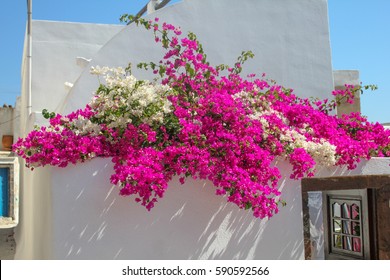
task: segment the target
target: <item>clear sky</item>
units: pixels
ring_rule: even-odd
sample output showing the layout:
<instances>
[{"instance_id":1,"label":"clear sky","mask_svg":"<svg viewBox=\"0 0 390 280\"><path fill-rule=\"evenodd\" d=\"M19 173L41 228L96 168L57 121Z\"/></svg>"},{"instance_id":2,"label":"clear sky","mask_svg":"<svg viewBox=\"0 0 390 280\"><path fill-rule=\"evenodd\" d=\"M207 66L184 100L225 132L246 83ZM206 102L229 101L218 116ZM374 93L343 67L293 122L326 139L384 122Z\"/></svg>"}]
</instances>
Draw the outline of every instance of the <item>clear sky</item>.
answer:
<instances>
[{"instance_id":1,"label":"clear sky","mask_svg":"<svg viewBox=\"0 0 390 280\"><path fill-rule=\"evenodd\" d=\"M369 121L382 123L390 121L390 14L390 0L328 0L329 20L333 70L359 70L362 84L375 84L379 87L378 91L365 93L362 97L362 114L368 116ZM20 93L20 71L24 37L27 15L27 0L2 0L0 6L0 59L1 63L0 72L0 107L5 103L14 105L16 98ZM146 4L147 0L68 0L64 1L42 0L33 0L33 19L82 22L119 24L119 16L124 13L135 14ZM175 0L170 3L179 1Z\"/></svg>"}]
</instances>

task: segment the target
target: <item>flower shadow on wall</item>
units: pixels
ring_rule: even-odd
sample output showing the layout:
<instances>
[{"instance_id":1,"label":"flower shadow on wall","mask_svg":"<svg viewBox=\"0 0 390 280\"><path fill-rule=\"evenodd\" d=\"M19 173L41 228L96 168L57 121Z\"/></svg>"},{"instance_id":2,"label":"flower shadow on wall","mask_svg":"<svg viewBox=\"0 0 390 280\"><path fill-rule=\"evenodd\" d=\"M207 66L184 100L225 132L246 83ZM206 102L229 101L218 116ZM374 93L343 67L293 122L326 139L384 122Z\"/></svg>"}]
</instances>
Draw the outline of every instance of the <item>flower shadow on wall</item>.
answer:
<instances>
[{"instance_id":1,"label":"flower shadow on wall","mask_svg":"<svg viewBox=\"0 0 390 280\"><path fill-rule=\"evenodd\" d=\"M160 26L157 18L153 21L124 16L123 19L131 20L154 33L156 41L167 51L160 62L140 63L137 67L152 71L157 76L154 81L137 80L131 73L131 65L126 69L119 68L95 67L90 71L102 80L93 100L84 108L65 116L44 111L44 116L50 119L50 126L37 128L24 139L19 139L13 148L18 155L24 157L29 167L49 165L64 167L71 163L75 164L97 157L111 157L114 164L114 172L111 176L111 182L117 185L122 196L135 196L135 200L150 210L165 193L171 180L178 175L182 184L186 178L209 180L216 189L215 193L222 196L242 209L250 209L256 218L271 218L284 203L278 188L278 182L281 177L280 169L272 164L277 159L287 160L293 166L289 178L296 179L314 175L316 165L346 165L352 170L362 158L390 155L390 131L386 131L379 123L373 124L356 112L339 118L329 114L340 100L346 98L349 103L354 91L363 89L347 86L345 91L334 91L335 101L300 99L292 91L264 78L251 75L245 78L241 77L242 65L254 55L249 51L242 52L234 66L222 65L212 66L208 61L201 44L193 33L183 36L179 27L164 23Z\"/></svg>"},{"instance_id":2,"label":"flower shadow on wall","mask_svg":"<svg viewBox=\"0 0 390 280\"><path fill-rule=\"evenodd\" d=\"M298 182L287 178L280 183L288 203L287 207L272 219L253 219L251 213L242 211L232 204L225 204L223 197L213 195L214 187L210 182L188 178L184 186L180 184L178 176L172 180L165 196L152 212L148 212L138 205L125 199L119 199L114 190L108 188L109 184L107 177L111 171L112 165L108 159L97 159L93 161L63 169L55 168L53 180L59 183L52 189L53 204L57 213L53 228L55 229L53 244L54 244L55 259L303 259L303 246L300 195Z\"/></svg>"}]
</instances>

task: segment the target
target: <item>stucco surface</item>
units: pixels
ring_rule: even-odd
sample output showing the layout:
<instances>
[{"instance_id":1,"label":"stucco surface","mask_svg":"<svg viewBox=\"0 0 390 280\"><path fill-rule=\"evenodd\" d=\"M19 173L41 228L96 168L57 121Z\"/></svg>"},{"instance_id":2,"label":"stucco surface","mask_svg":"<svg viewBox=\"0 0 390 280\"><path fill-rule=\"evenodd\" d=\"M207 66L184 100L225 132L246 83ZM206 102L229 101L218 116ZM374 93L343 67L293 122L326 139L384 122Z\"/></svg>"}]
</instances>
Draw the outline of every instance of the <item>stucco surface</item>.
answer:
<instances>
[{"instance_id":1,"label":"stucco surface","mask_svg":"<svg viewBox=\"0 0 390 280\"><path fill-rule=\"evenodd\" d=\"M129 198L120 197L117 190L108 183L113 166L110 160L100 158L92 161L63 169L47 167L33 171L23 170L21 224L15 236L17 243L16 258L71 259L304 259L300 182L287 179L291 168L285 163L278 163L285 177L279 184L288 206L282 208L279 214L268 221L255 219L249 211L240 210L214 194L214 188L209 182L189 180L183 187L174 179L164 197L150 213ZM255 59L248 62L245 73L263 73L287 87L291 87L302 97L329 97L333 87L327 13L327 0L302 0L298 1L282 0L247 0L243 1L227 0L186 0L151 14L149 18L159 17L161 22L166 21L182 27L183 32L192 31L198 35L211 62L232 64L243 49L255 52ZM98 80L89 74L88 68L74 70L76 56L83 56L79 49L85 43L77 32L68 33L63 41L75 43L73 48L64 42L61 50L70 50L63 58L60 52L44 52L55 49L60 45L57 31L63 27L57 22L36 43L36 52L45 64L54 61L55 68L39 66L40 61L36 57L34 83L33 110L56 108L64 114L86 106L98 84ZM130 62L159 61L163 51L154 43L153 34L131 25L124 28L99 49L95 45L86 47L92 58L90 65L125 66ZM357 174L372 172L388 172L388 163L361 162L357 170L351 171L342 168L320 169L318 176ZM134 69L135 76L141 79L151 78L150 74ZM68 94L62 87L65 81L73 82L74 86ZM35 114L30 119L29 128L43 120ZM54 39L50 46L43 43L45 37ZM56 96L47 97L47 92L55 89Z\"/></svg>"},{"instance_id":2,"label":"stucco surface","mask_svg":"<svg viewBox=\"0 0 390 280\"><path fill-rule=\"evenodd\" d=\"M186 185L181 185L176 178L171 182L165 195L150 212L135 202L132 198L119 196L118 189L109 183L109 177L113 170L110 159L96 159L90 162L62 169L58 168L50 168L52 190L52 226L53 232L50 258L59 259L304 259L302 213L300 181L285 178L280 181L280 189L287 206L280 208L280 212L269 220L255 219L250 211L240 210L234 205L226 202L224 198L214 194L215 189L209 181L187 180ZM363 174L382 174L389 173L390 159L375 159L359 163L359 167L352 171L344 168L319 168L318 176L332 176ZM279 162L278 166L286 176L291 170L287 163Z\"/></svg>"},{"instance_id":3,"label":"stucco surface","mask_svg":"<svg viewBox=\"0 0 390 280\"><path fill-rule=\"evenodd\" d=\"M211 63L232 65L243 50L252 50L256 57L246 63L244 74L255 73L259 74L266 73L269 79L273 79L284 86L293 88L297 94L303 97L316 96L324 98L330 96L333 86L330 45L328 27L327 0L303 0L299 1L279 0L270 1L266 0L247 0L243 1L227 0L186 0L157 11L145 17L152 19L158 17L161 22L168 22L180 27L185 35L189 30L197 34ZM159 61L163 55L162 48L154 42L153 33L131 24L107 42L93 58L89 66L97 65L115 67L119 66L126 67L130 61L133 66L133 74L140 79L152 79L151 73L136 69L135 65L140 62ZM98 86L98 81L96 77L90 75L87 67L82 74L67 97L60 111L67 113L79 108L83 108L89 101Z\"/></svg>"},{"instance_id":4,"label":"stucco surface","mask_svg":"<svg viewBox=\"0 0 390 280\"><path fill-rule=\"evenodd\" d=\"M290 204L279 214L269 221L254 219L251 212L241 210L214 194L215 189L209 182L189 180L182 186L177 179L172 181L166 194L150 212L138 204L131 198L118 196L118 189L110 185L109 178L112 171L112 163L107 159L99 159L74 167L51 170L52 177L53 233L53 258L67 259L213 259L303 259L302 230L299 204L300 198L299 181L283 180L282 186Z\"/></svg>"}]
</instances>

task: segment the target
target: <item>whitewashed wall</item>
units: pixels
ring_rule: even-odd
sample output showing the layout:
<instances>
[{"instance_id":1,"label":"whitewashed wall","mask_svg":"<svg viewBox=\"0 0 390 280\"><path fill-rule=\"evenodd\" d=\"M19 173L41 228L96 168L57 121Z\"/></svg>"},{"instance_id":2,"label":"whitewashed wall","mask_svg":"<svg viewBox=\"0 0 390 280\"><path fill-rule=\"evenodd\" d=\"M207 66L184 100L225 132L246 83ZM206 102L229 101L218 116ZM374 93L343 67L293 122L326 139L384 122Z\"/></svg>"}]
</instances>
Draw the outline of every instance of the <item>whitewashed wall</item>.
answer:
<instances>
[{"instance_id":1,"label":"whitewashed wall","mask_svg":"<svg viewBox=\"0 0 390 280\"><path fill-rule=\"evenodd\" d=\"M97 159L87 163L62 169L58 168L47 168L46 176L51 175L51 208L50 217L52 235L51 239L42 240L49 251L42 257L54 259L304 259L302 213L300 181L282 179L279 185L288 206L280 208L280 213L269 220L254 219L250 211L240 210L234 205L226 202L224 198L214 194L215 189L209 182L188 180L184 186L176 180L170 183L169 188L165 195L150 212L128 197L118 196L118 190L109 184L109 177L112 172L112 164L109 159ZM317 176L331 176L365 174L390 174L390 159L374 159L360 163L357 169L350 171L344 168L320 168ZM278 164L284 174L289 174L291 168L285 163ZM45 229L44 225L40 225L40 230ZM41 204L46 202L41 197Z\"/></svg>"},{"instance_id":2,"label":"whitewashed wall","mask_svg":"<svg viewBox=\"0 0 390 280\"><path fill-rule=\"evenodd\" d=\"M22 68L22 94L14 111L18 117L13 124L18 126L14 130L15 140L19 137L23 137L32 130L35 124L40 125L46 123L40 114L43 108L54 111L63 101L69 90L64 86L65 82L74 83L84 69L76 64L76 57L91 58L108 40L123 28L123 26L44 21L34 20L32 24L32 32L33 36L32 45L32 115L27 115L27 82L28 78L27 45L25 41ZM46 240L50 238L51 222L50 215L51 211L50 188L49 184L50 178L46 173L48 169L38 170L32 172L24 167L24 161L20 160L21 169L20 212L20 224L15 230L15 237L17 245L15 258L41 258L47 255L47 244Z\"/></svg>"},{"instance_id":3,"label":"whitewashed wall","mask_svg":"<svg viewBox=\"0 0 390 280\"><path fill-rule=\"evenodd\" d=\"M143 207L135 203L132 198L120 197L115 187L110 187L109 178L112 171L112 165L109 160L101 159L89 163L64 169L52 169L52 183L53 221L53 258L68 259L259 259L295 259L303 257L302 226L299 205L300 197L299 182L284 182L286 196L291 204L281 213L268 222L255 219L249 211L242 211L214 194L215 189L209 182L188 180L187 185L182 185L176 180L172 181L164 198L149 212Z\"/></svg>"},{"instance_id":4,"label":"whitewashed wall","mask_svg":"<svg viewBox=\"0 0 390 280\"><path fill-rule=\"evenodd\" d=\"M74 83L84 69L76 64L76 57L84 57L88 59L94 56L97 51L111 38L124 27L120 25L110 25L62 22L34 20L32 22L32 55L31 59L32 63L31 84L32 97L31 112L40 112L44 109L54 111L64 100L69 91L64 85L65 82ZM22 125L19 135L24 135L28 130L25 126L30 116L27 115L28 97L28 86L27 84L29 72L28 65L28 52L27 37L26 35L22 65L22 91L20 104L21 112L20 121Z\"/></svg>"},{"instance_id":5,"label":"whitewashed wall","mask_svg":"<svg viewBox=\"0 0 390 280\"><path fill-rule=\"evenodd\" d=\"M66 82L75 83L83 69L76 62L76 57L92 58L99 49L111 38L123 28L123 26L117 25L111 25L76 23L53 22L35 20L32 25L33 37L32 94L32 111L40 111L45 108L53 112L63 101L64 97L69 91L64 84Z\"/></svg>"},{"instance_id":6,"label":"whitewashed wall","mask_svg":"<svg viewBox=\"0 0 390 280\"><path fill-rule=\"evenodd\" d=\"M273 79L285 86L293 88L298 95L304 97L316 96L325 98L330 96L333 86L333 82L328 25L327 0L301 0L297 1L285 0L211 0L186 0L160 10L147 16L152 19L156 17L160 18L160 22L168 22L180 26L184 34L190 31L194 32L202 43L210 61L216 65L224 63L232 65L243 50L250 50L254 52L255 58L247 62L244 73L256 73L260 75L265 72L268 78ZM90 65L111 66L127 66L131 61L135 76L143 79L152 77L150 73L136 69L135 65L140 62L159 61L162 56L162 48L154 42L153 33L147 32L142 28L130 25L115 36L101 49L93 59ZM61 111L68 113L78 108L83 108L89 101L98 85L97 77L89 75L89 70L85 69L65 101Z\"/></svg>"},{"instance_id":7,"label":"whitewashed wall","mask_svg":"<svg viewBox=\"0 0 390 280\"><path fill-rule=\"evenodd\" d=\"M304 257L303 246L300 181L282 180L281 185L287 205L279 214L269 221L255 219L250 212L239 210L233 205L227 204L223 198L215 196L213 188L208 182L189 181L184 187L173 181L165 196L150 213L129 199L118 196L118 191L110 186L109 182L112 166L109 159L97 159L90 162L62 169L47 167L34 171L25 170L22 177L23 191L21 202L21 223L16 233L17 247L16 258L51 259L277 259L300 259ZM181 26L184 32L194 31L203 43L209 58L215 64L226 63L231 65L242 50L252 50L256 56L254 60L248 62L246 73L267 73L268 77L288 87L293 87L299 96L329 97L333 86L326 0L242 0L187 0L159 11L149 16ZM61 58L61 52L51 51L62 43L69 52L73 47L67 48L66 42L71 42L76 49L83 46L83 35L92 33L82 24L72 25L77 29L64 34L66 40L61 39L62 28L70 23L54 23L44 22L35 49L34 72L33 111L44 108L53 109L59 102L61 111L66 113L85 106L97 86L97 78L89 75L88 68L74 77L73 58L84 54L73 52ZM130 25L114 36L93 57L91 65L126 66L131 61L134 65L141 61L159 60L161 51L154 42L152 34ZM68 95L64 98L63 85L66 81L74 82L74 86ZM343 170L321 170L323 175L349 174ZM28 129L35 123L40 123L40 116L33 114ZM143 72L133 71L138 78L151 78ZM281 162L282 172L288 176L289 167ZM363 163L355 173L361 174L368 163ZM46 40L58 39L59 43L44 45ZM56 91L56 96L48 96L52 90Z\"/></svg>"}]
</instances>

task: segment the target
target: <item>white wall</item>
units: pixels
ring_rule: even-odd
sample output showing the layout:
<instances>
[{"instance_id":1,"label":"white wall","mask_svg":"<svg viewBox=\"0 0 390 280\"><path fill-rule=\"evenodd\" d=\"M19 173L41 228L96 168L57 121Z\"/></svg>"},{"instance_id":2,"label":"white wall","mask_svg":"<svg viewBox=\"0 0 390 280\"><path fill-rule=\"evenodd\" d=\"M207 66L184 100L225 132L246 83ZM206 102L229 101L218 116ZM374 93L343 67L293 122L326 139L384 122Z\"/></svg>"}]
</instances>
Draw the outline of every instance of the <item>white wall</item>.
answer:
<instances>
[{"instance_id":1,"label":"white wall","mask_svg":"<svg viewBox=\"0 0 390 280\"><path fill-rule=\"evenodd\" d=\"M39 241L51 250L44 258L61 259L304 259L302 212L300 182L288 179L282 179L279 185L288 206L280 208L280 213L268 221L255 219L250 211L240 210L234 205L226 202L224 198L214 194L215 189L209 182L188 180L184 186L179 184L177 180L171 182L164 198L163 197L149 213L145 208L134 202L132 198L119 196L117 189L109 184L109 177L113 170L109 159L96 159L87 163L65 168L47 168L47 174L51 174L51 221L52 238L48 240L43 238ZM321 168L318 172L318 176L329 176L363 174L388 174L390 170L390 159L374 159L370 161L363 161L356 170L349 171L344 168ZM283 162L278 164L284 174L288 174L290 170L289 166ZM40 231L45 232L45 225L40 225Z\"/></svg>"},{"instance_id":2,"label":"white wall","mask_svg":"<svg viewBox=\"0 0 390 280\"><path fill-rule=\"evenodd\" d=\"M185 0L174 5L167 7L149 15L151 19L159 17L161 22L165 21L181 27L184 34L190 31L194 32L202 43L210 61L216 65L223 63L232 65L243 50L250 50L254 52L255 58L247 63L245 73L256 73L260 75L265 72L268 78L273 79L285 86L293 88L298 95L305 97L313 96L324 97L329 97L333 88L333 83L328 25L327 0L302 0L298 1L284 0L247 0L243 1L229 0ZM133 65L135 76L142 79L151 78L151 74L135 69L138 62L160 61L162 54L162 49L159 45L154 43L153 34L132 24L113 37L94 57L90 65L111 66L121 66L126 67L130 61ZM75 84L61 111L68 113L76 109L84 107L98 86L97 78L88 74L90 70L86 69Z\"/></svg>"},{"instance_id":3,"label":"white wall","mask_svg":"<svg viewBox=\"0 0 390 280\"><path fill-rule=\"evenodd\" d=\"M15 229L16 250L15 255L15 259L44 259L51 254L51 241L52 219L51 184L50 180L51 176L50 169L46 168L38 168L33 171L24 167L25 161L20 157L20 177L19 208L19 224ZM48 124L41 114L33 112L27 122L27 131L32 130L34 125L42 126Z\"/></svg>"},{"instance_id":4,"label":"white wall","mask_svg":"<svg viewBox=\"0 0 390 280\"><path fill-rule=\"evenodd\" d=\"M111 25L76 23L53 22L43 21L33 21L33 38L32 93L32 111L40 111L45 108L53 112L62 101L68 90L64 85L65 82L75 83L83 69L76 64L76 57L81 57L90 58L113 36L123 28L123 26L115 25Z\"/></svg>"},{"instance_id":5,"label":"white wall","mask_svg":"<svg viewBox=\"0 0 390 280\"><path fill-rule=\"evenodd\" d=\"M83 70L76 63L76 57L91 58L112 36L121 30L123 26L44 21L34 20L32 24L33 39L32 44L32 115L27 115L27 78L28 74L27 59L27 46L25 42L22 69L22 94L15 111L20 117L16 120L19 124L19 129L15 130L15 138L25 136L36 125L46 124L41 115L34 111L41 112L43 108L53 112L63 100L69 90L65 88L64 83L69 82L74 83ZM51 221L49 217L51 212L50 187L50 174L47 174L47 169L39 169L32 172L25 168L21 168L20 213L20 224L15 230L15 237L17 245L16 258L40 259L48 255L46 246L51 234ZM24 167L24 161L20 160L20 165Z\"/></svg>"},{"instance_id":6,"label":"white wall","mask_svg":"<svg viewBox=\"0 0 390 280\"><path fill-rule=\"evenodd\" d=\"M215 196L213 188L208 182L189 181L186 186L179 186L177 181L173 181L166 195L150 213L128 198L120 197L108 182L113 167L109 159L97 159L90 162L62 169L48 167L32 172L26 169L23 173L23 185L21 225L17 233L17 247L16 258L95 259L298 259L304 258L303 245L301 203L299 181L282 180L281 185L287 205L279 214L269 221L255 219L250 212L238 210L234 205L227 204L223 198ZM294 88L300 96L328 97L333 87L327 13L327 1L323 0L247 0L243 1L227 0L187 0L159 11L149 16L181 26L184 32L194 31L202 42L210 60L216 64L225 63L232 64L242 50L252 50L256 56L254 60L248 62L247 72L267 73L269 78L274 79L285 86ZM78 76L73 59L77 56L86 56L99 48L87 46L84 50L91 50L86 55L78 50L84 45L82 36L77 33L83 24L56 23L44 22L36 25L42 24L42 32L34 44L33 111L45 108L54 109L64 96L63 83L67 81L76 83L60 109L66 113L84 107L98 85L96 77L92 77L87 68ZM94 55L91 65L126 66L130 60L134 66L137 62L159 60L162 51L154 43L152 34L130 25L117 34ZM321 171L325 174L347 174L337 169ZM136 77L147 78L148 74L135 70ZM288 175L289 167L281 162L283 173ZM73 26L68 33L61 34L63 28ZM95 30L84 30L81 34L100 30L98 25ZM52 43L45 42L45 38L54 38ZM31 125L36 122L33 115L31 119ZM356 173L362 172L364 165Z\"/></svg>"},{"instance_id":7,"label":"white wall","mask_svg":"<svg viewBox=\"0 0 390 280\"><path fill-rule=\"evenodd\" d=\"M262 259L295 259L303 257L302 230L299 203L292 203L281 213L268 222L254 219L250 212L240 210L214 194L215 189L209 182L188 180L184 187L174 179L164 197L150 213L143 207L135 203L132 198L120 197L116 188L110 186L109 177L112 172L112 163L107 159L98 159L88 163L64 169L51 168L53 186L52 190L53 220L53 253L52 258L57 259ZM283 186L290 185L283 190L290 201L300 201L299 182L284 181Z\"/></svg>"},{"instance_id":8,"label":"white wall","mask_svg":"<svg viewBox=\"0 0 390 280\"><path fill-rule=\"evenodd\" d=\"M41 112L44 108L54 112L62 102L69 91L64 85L65 82L75 83L83 69L76 64L76 57L81 57L90 58L111 38L124 27L121 25L110 25L46 21L32 20L32 86L32 106L31 111ZM20 115L20 121L22 126L20 130L20 135L24 136L28 131L26 124L29 118L27 113L28 101L28 49L26 36L25 41L21 74L22 76L22 91L20 105L21 110Z\"/></svg>"}]
</instances>

